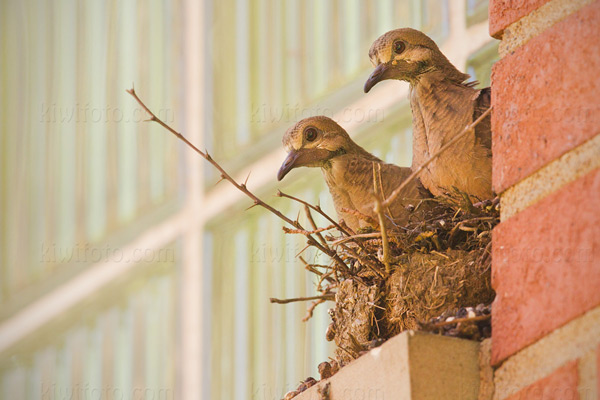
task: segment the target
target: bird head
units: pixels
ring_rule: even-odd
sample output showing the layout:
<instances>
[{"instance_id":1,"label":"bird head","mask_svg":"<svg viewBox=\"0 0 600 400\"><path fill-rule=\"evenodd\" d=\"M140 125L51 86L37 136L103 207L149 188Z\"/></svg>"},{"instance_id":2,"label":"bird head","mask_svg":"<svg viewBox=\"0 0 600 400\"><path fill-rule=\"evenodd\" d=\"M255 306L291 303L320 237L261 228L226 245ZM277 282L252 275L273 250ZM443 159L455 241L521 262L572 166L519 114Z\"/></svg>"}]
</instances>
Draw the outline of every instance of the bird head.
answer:
<instances>
[{"instance_id":1,"label":"bird head","mask_svg":"<svg viewBox=\"0 0 600 400\"><path fill-rule=\"evenodd\" d=\"M375 69L367 80L364 86L365 93L369 92L372 87L382 80L391 79L404 80L412 83L417 81L424 74L434 71L442 71L445 77L460 82L466 80L469 76L458 71L442 53L434 41L422 32L409 28L403 28L390 31L379 37L372 45L369 51L369 57Z\"/></svg>"},{"instance_id":2,"label":"bird head","mask_svg":"<svg viewBox=\"0 0 600 400\"><path fill-rule=\"evenodd\" d=\"M281 180L288 172L297 167L322 167L333 158L353 150L357 146L350 138L346 131L334 121L327 117L319 116L304 119L300 121L286 131L283 138L283 145L288 154L280 168L277 175L277 179Z\"/></svg>"}]
</instances>

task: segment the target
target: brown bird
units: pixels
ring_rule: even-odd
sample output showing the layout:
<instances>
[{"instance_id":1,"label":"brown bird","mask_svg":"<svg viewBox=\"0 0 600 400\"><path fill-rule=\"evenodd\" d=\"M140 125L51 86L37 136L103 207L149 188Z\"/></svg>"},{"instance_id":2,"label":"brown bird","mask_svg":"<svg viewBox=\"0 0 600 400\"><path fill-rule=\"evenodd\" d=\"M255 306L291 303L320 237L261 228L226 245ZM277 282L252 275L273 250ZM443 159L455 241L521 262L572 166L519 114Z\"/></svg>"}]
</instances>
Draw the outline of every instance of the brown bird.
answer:
<instances>
[{"instance_id":1,"label":"brown bird","mask_svg":"<svg viewBox=\"0 0 600 400\"><path fill-rule=\"evenodd\" d=\"M405 180L411 173L410 169L386 163L368 152L354 142L345 130L334 121L324 116L317 116L301 120L288 130L283 137L283 145L289 153L276 176L280 180L295 167L320 167L333 199L338 218L343 219L348 226L355 231L360 228L375 225L362 218L361 214L376 222L378 216L374 211L375 198L374 167L377 171L377 193L383 193L385 198ZM403 224L407 222L411 212L409 205L416 206L420 200L430 195L419 182L413 180L384 212L387 217L396 224Z\"/></svg>"},{"instance_id":2,"label":"brown bird","mask_svg":"<svg viewBox=\"0 0 600 400\"><path fill-rule=\"evenodd\" d=\"M490 105L490 88L478 90L473 87L477 82L465 83L469 76L457 70L443 54L433 40L421 32L410 28L404 28L388 32L380 37L373 43L369 52L369 56L375 68L365 84L364 91L368 92L374 85L383 80L392 79L407 81L410 85L410 101L413 119L413 169L418 168L444 145L487 110ZM492 197L491 180L491 127L489 115L476 126L474 131L458 141L427 166L420 175L422 184L435 196L451 192L453 187L465 192L475 199L484 200Z\"/></svg>"}]
</instances>

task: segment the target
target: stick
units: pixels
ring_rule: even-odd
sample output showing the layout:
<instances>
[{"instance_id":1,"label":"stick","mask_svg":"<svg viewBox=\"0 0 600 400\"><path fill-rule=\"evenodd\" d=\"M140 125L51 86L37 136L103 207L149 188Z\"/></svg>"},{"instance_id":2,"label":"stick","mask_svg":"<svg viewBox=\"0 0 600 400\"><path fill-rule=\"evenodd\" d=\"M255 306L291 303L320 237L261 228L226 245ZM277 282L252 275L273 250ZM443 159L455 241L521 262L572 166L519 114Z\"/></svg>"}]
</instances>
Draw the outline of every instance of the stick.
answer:
<instances>
[{"instance_id":1,"label":"stick","mask_svg":"<svg viewBox=\"0 0 600 400\"><path fill-rule=\"evenodd\" d=\"M289 224L296 228L301 229L297 221L293 221L271 206L264 202L247 189L246 184L238 184L207 152L203 152L190 142L180 133L158 118L142 101L137 95L133 87L132 89L126 90L140 105L150 116L149 121L157 123L180 139L201 156L215 167L220 173L222 178L228 181L238 189L253 200L255 205L259 205L268 210Z\"/></svg>"},{"instance_id":2,"label":"stick","mask_svg":"<svg viewBox=\"0 0 600 400\"><path fill-rule=\"evenodd\" d=\"M320 206L315 206L303 200L290 195L284 193L278 190L277 196L287 198L298 202L316 211L325 218L332 224L341 232L348 236L352 235L338 223L334 220L321 209Z\"/></svg>"},{"instance_id":3,"label":"stick","mask_svg":"<svg viewBox=\"0 0 600 400\"><path fill-rule=\"evenodd\" d=\"M303 200L290 195L284 193L278 190L277 196L287 198L298 202L309 208L314 210L324 217L336 227L340 232L344 234L348 237L359 237L358 235L354 235L354 232L350 228L335 221L320 208L320 206L314 206L307 202ZM367 252L363 245L360 241L354 240L358 247L365 252ZM349 212L354 212L354 210L346 210ZM312 221L312 215L310 219Z\"/></svg>"},{"instance_id":4,"label":"stick","mask_svg":"<svg viewBox=\"0 0 600 400\"><path fill-rule=\"evenodd\" d=\"M305 213L309 222L315 231L318 229L310 211L310 208L306 205L304 205L304 207ZM329 247L326 240L320 232L316 232L316 236L325 247Z\"/></svg>"},{"instance_id":5,"label":"stick","mask_svg":"<svg viewBox=\"0 0 600 400\"><path fill-rule=\"evenodd\" d=\"M312 303L307 310L307 314L305 316L302 320L303 322L307 322L310 318L312 318L314 310L318 305L325 302L327 300L325 299L319 299L317 300L312 302Z\"/></svg>"},{"instance_id":6,"label":"stick","mask_svg":"<svg viewBox=\"0 0 600 400\"><path fill-rule=\"evenodd\" d=\"M286 227L282 227L283 231L287 234L302 234L304 235L319 234L324 231L326 231L335 228L335 226L331 225L330 226L322 228L317 228L311 231L302 230L298 229L291 229Z\"/></svg>"},{"instance_id":7,"label":"stick","mask_svg":"<svg viewBox=\"0 0 600 400\"><path fill-rule=\"evenodd\" d=\"M314 296L304 297L285 299L270 298L270 303L283 304L285 304L295 302L314 300L335 300L335 294L331 293L331 294L320 295Z\"/></svg>"},{"instance_id":8,"label":"stick","mask_svg":"<svg viewBox=\"0 0 600 400\"><path fill-rule=\"evenodd\" d=\"M384 197L383 188L379 194L379 185L376 183L380 182L381 177L380 174L380 166L378 163L379 169L376 168L375 163L373 163L373 175L374 191L376 200L375 211L378 216L380 231L382 239L383 255L383 263L385 267L386 274L388 275L391 273L391 269L389 249L389 245L387 233L383 211L380 198Z\"/></svg>"},{"instance_id":9,"label":"stick","mask_svg":"<svg viewBox=\"0 0 600 400\"><path fill-rule=\"evenodd\" d=\"M399 186L398 186L382 204L383 207L388 207L408 184L413 180L433 161L445 151L468 133L470 133L492 110L491 105L486 111L477 118L474 122L469 125L460 133L443 146L425 162L420 166Z\"/></svg>"},{"instance_id":10,"label":"stick","mask_svg":"<svg viewBox=\"0 0 600 400\"><path fill-rule=\"evenodd\" d=\"M347 252L352 255L355 259L359 260L362 264L368 268L377 275L381 278L384 278L383 274L379 271L379 267L375 264L374 266L371 262L373 262L366 257L361 257L357 252L350 248L342 244L341 247ZM377 261L381 266L381 264L378 259ZM355 279L358 278L356 275Z\"/></svg>"},{"instance_id":11,"label":"stick","mask_svg":"<svg viewBox=\"0 0 600 400\"><path fill-rule=\"evenodd\" d=\"M332 242L331 245L333 246L337 245L359 238L377 238L381 236L381 232L371 232L373 233L369 233L359 234L342 238Z\"/></svg>"}]
</instances>

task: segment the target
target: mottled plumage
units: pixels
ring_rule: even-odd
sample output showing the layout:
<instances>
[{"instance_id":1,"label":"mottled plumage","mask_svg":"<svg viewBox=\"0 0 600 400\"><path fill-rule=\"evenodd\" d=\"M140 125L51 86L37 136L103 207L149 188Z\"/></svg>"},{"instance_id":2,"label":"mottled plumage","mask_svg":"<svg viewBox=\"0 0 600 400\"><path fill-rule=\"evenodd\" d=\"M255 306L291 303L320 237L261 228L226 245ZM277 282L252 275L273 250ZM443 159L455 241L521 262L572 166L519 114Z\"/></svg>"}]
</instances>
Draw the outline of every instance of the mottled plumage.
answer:
<instances>
[{"instance_id":1,"label":"mottled plumage","mask_svg":"<svg viewBox=\"0 0 600 400\"><path fill-rule=\"evenodd\" d=\"M353 141L342 127L328 117L312 117L300 121L286 132L283 138L283 145L289 153L278 174L279 181L293 168L301 166L320 167L332 197L339 218L344 220L353 230L370 225L366 221L345 210L354 210L377 221L377 217L373 210L375 199L374 193L373 167L377 168L381 178L378 184L378 193L384 192L385 198L404 181L411 173L410 169L386 163L369 153ZM412 181L384 213L397 224L405 224L411 212L407 209L408 204L417 205L420 200L430 195L418 181Z\"/></svg>"},{"instance_id":2,"label":"mottled plumage","mask_svg":"<svg viewBox=\"0 0 600 400\"><path fill-rule=\"evenodd\" d=\"M383 35L374 42L369 52L370 59L376 68L365 84L365 93L381 80L392 79L404 80L410 83L410 101L413 117L413 169L418 168L445 144L462 131L490 106L490 89L475 89L473 83L465 83L469 76L458 71L441 52L436 44L423 33L409 28L391 31ZM492 197L491 182L491 138L490 119L488 115L476 128L474 133L467 135L433 161L420 175L423 185L435 195L452 192L453 186L477 199L482 200Z\"/></svg>"}]
</instances>

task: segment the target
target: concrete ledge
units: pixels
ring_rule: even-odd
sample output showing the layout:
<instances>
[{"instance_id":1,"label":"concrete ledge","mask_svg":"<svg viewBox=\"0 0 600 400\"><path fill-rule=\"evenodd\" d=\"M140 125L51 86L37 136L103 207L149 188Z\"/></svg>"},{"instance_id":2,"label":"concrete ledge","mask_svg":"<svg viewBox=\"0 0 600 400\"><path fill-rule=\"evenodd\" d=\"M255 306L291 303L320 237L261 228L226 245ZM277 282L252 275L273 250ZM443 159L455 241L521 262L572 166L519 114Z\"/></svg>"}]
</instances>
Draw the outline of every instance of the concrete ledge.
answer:
<instances>
[{"instance_id":1,"label":"concrete ledge","mask_svg":"<svg viewBox=\"0 0 600 400\"><path fill-rule=\"evenodd\" d=\"M372 350L343 368L330 379L324 380L294 398L296 400L321 400L325 398L319 392L329 383L329 400L374 399L380 400L389 399L407 400L412 399L427 400L462 399L460 400L478 399L480 382L479 359L479 342L446 337L421 332L407 331L389 340L380 347Z\"/></svg>"}]
</instances>

